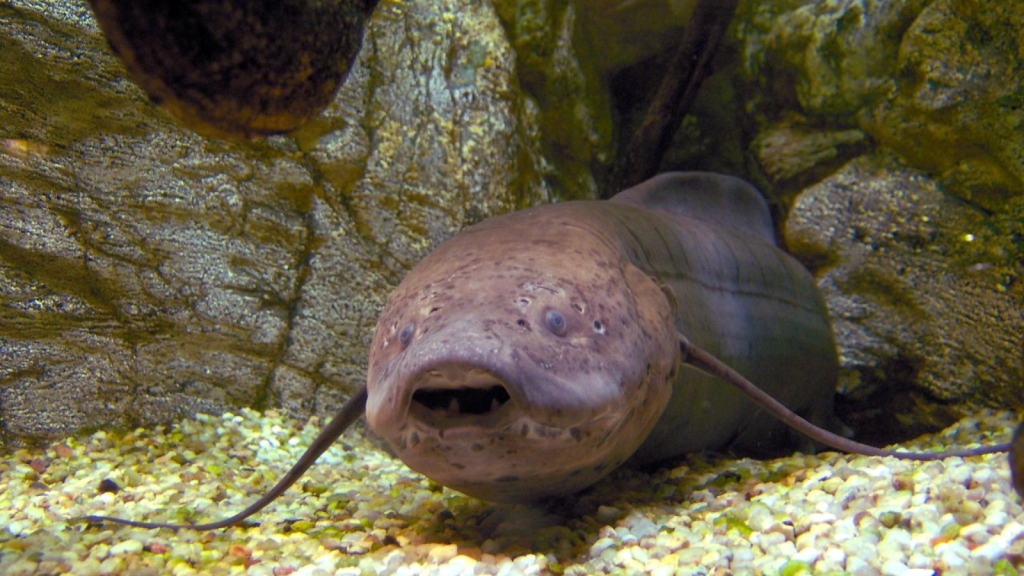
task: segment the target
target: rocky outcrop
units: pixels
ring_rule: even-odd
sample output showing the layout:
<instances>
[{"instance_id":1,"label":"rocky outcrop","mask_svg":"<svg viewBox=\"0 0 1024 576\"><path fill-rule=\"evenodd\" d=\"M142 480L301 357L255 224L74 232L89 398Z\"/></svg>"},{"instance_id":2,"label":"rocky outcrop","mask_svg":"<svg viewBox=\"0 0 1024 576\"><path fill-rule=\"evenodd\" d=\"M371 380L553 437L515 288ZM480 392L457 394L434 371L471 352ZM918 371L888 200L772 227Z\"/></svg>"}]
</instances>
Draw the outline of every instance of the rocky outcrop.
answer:
<instances>
[{"instance_id":1,"label":"rocky outcrop","mask_svg":"<svg viewBox=\"0 0 1024 576\"><path fill-rule=\"evenodd\" d=\"M760 88L755 96L770 123L778 122L785 113L798 114L811 123L828 129L843 126L864 131L880 146L897 152L907 164L931 173L948 193L993 211L1024 190L1024 99L1024 75L1020 66L1024 48L1019 32L1024 24L1024 5L1018 2L997 3L954 0L842 0L825 2L788 0L746 3L739 22L744 71ZM768 156L765 160L769 165L779 161Z\"/></svg>"},{"instance_id":2,"label":"rocky outcrop","mask_svg":"<svg viewBox=\"0 0 1024 576\"><path fill-rule=\"evenodd\" d=\"M487 215L545 201L595 196L597 174L613 158L617 127L612 96L641 95L657 84L657 53L681 26L693 2L566 3L560 0L482 3L457 0L382 4L370 19L360 54L335 102L316 120L287 136L246 143L197 137L146 100L109 53L82 0L42 3L17 0L0 6L0 422L4 442L17 444L91 428L162 423L201 410L280 406L295 414L331 412L364 378L366 349L381 305L404 272L442 238ZM1024 26L1024 4L959 0L774 0L742 2L730 38L662 169L716 169L753 180L775 201L789 247L819 274L833 314L844 367L841 388L852 424L877 411L902 431L939 425L977 406L1020 406L1024 395L1023 322L1024 228L1024 74L1019 30Z\"/></svg>"},{"instance_id":3,"label":"rocky outcrop","mask_svg":"<svg viewBox=\"0 0 1024 576\"><path fill-rule=\"evenodd\" d=\"M960 412L986 406L1014 406L1022 396L1021 353L1024 347L1024 285L1020 280L1022 247L1018 244L1024 235L1024 195L1008 203L1004 212L993 215L945 194L943 186L922 171L907 167L890 154L872 154L856 159L798 196L785 227L788 247L818 266L816 272L829 305L843 369L839 390L849 404L845 416L852 426L870 421L876 432L917 431L945 425ZM903 414L904 422L896 422L896 414Z\"/></svg>"},{"instance_id":4,"label":"rocky outcrop","mask_svg":"<svg viewBox=\"0 0 1024 576\"><path fill-rule=\"evenodd\" d=\"M1020 407L1024 396L1024 234L1024 135L1020 98L1024 90L1020 30L1024 22L1024 4L947 0L905 0L894 2L841 0L832 2L785 1L745 3L737 34L743 80L750 87L746 105L758 115L751 149L774 191L791 208L785 230L790 249L817 268L832 312L844 368L840 390L853 423L879 417L872 425L905 432L946 424L964 411L984 406Z\"/></svg>"},{"instance_id":5,"label":"rocky outcrop","mask_svg":"<svg viewBox=\"0 0 1024 576\"><path fill-rule=\"evenodd\" d=\"M553 199L540 171L542 161L535 135L536 110L518 88L511 46L488 3L449 2L390 5L370 21L362 52L337 100L320 118L291 136L235 143L197 137L147 101L106 48L83 2L9 2L0 8L0 61L2 148L0 155L0 420L6 442L41 440L87 428L152 424L201 410L216 411L241 406L282 406L296 414L332 410L364 378L366 349L380 306L404 272L442 238L490 214Z\"/></svg>"}]
</instances>

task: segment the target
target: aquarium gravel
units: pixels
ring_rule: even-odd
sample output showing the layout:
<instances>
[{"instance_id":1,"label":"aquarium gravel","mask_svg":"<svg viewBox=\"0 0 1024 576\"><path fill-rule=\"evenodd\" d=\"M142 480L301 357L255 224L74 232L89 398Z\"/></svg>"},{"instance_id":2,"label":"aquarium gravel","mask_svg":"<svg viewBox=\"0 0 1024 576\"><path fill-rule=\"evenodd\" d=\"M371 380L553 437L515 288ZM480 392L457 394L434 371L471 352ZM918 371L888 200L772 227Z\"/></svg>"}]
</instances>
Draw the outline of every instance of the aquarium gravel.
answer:
<instances>
[{"instance_id":1,"label":"aquarium gravel","mask_svg":"<svg viewBox=\"0 0 1024 576\"><path fill-rule=\"evenodd\" d=\"M647 473L621 469L588 493L542 508L493 505L455 493L408 470L356 430L334 445L304 478L245 526L202 532L86 524L75 519L92 513L171 522L213 520L239 510L269 488L310 442L322 423L314 419L302 425L274 413L243 412L237 415L201 416L168 429L96 434L55 443L44 450L21 450L6 456L0 467L0 574L7 576L65 574L329 576L493 574L503 576L543 574L766 575L826 574L893 575L1017 574L1024 562L1024 511L1010 484L1005 454L924 463L828 453L764 460L692 457L676 467ZM1008 441L1016 418L1009 412L991 412L966 419L947 430L904 445L921 450Z\"/></svg>"}]
</instances>

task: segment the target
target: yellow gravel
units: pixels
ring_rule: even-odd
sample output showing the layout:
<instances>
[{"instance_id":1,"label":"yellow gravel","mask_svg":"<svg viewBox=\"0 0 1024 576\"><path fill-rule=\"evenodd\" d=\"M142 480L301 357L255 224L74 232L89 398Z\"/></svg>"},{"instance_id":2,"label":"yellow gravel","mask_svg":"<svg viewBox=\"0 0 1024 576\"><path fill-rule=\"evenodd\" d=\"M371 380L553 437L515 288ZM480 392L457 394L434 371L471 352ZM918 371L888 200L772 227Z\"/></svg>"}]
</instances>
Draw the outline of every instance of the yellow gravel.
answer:
<instances>
[{"instance_id":1,"label":"yellow gravel","mask_svg":"<svg viewBox=\"0 0 1024 576\"><path fill-rule=\"evenodd\" d=\"M212 575L411 575L652 574L657 576L748 574L958 575L1015 574L1024 567L1024 510L1010 486L1005 454L923 463L825 453L762 461L692 458L679 467L648 473L621 469L588 493L547 508L493 505L455 493L417 475L353 431L336 444L299 483L245 526L210 532L151 530L76 522L78 516L100 514L158 521L210 521L237 511L271 486L310 442L321 424L314 420L300 426L277 413L244 412L239 415L203 416L168 430L139 430L126 434L99 433L50 445L46 450L19 450L0 463L0 574L11 576L51 574ZM1017 418L1010 412L991 412L963 420L948 430L906 445L919 450L1007 441Z\"/></svg>"}]
</instances>

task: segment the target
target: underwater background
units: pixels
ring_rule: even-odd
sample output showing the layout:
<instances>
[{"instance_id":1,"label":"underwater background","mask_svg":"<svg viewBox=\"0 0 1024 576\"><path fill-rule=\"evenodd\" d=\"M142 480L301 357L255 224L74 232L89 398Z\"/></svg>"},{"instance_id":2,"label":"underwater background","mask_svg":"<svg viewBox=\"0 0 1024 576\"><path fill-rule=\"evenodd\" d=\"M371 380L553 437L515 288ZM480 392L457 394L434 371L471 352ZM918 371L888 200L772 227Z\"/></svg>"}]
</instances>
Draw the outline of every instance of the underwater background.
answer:
<instances>
[{"instance_id":1,"label":"underwater background","mask_svg":"<svg viewBox=\"0 0 1024 576\"><path fill-rule=\"evenodd\" d=\"M418 477L362 436L334 448L301 485L306 508L288 509L291 491L253 528L211 535L81 527L70 517L98 512L148 517L171 506L178 520L216 517L221 502L234 511L271 483L322 423L365 379L367 347L378 315L395 285L437 242L486 217L535 204L608 195L605 181L656 88L695 2L501 1L380 2L373 10L345 81L326 109L292 132L253 140L201 136L148 99L113 53L86 2L9 0L0 3L0 441L0 573L479 573L908 573L1017 573L1023 519L1002 457L918 465L830 454L763 462L703 460L651 474L622 471L559 518L477 502ZM740 176L758 185L771 201L781 243L815 273L829 306L840 355L839 414L865 441L885 444L957 426L925 441L929 447L1005 441L1024 398L1024 59L1024 3L957 0L741 1L689 112L679 123L658 169L712 170ZM120 489L100 493L105 478Z\"/></svg>"}]
</instances>

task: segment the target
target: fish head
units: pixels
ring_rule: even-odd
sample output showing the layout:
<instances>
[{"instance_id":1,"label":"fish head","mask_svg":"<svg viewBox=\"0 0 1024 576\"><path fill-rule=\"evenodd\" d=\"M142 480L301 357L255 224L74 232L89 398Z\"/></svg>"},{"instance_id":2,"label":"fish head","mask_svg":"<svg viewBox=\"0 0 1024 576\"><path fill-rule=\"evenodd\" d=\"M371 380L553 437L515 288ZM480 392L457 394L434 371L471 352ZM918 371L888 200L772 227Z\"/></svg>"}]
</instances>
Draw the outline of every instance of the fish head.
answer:
<instances>
[{"instance_id":1,"label":"fish head","mask_svg":"<svg viewBox=\"0 0 1024 576\"><path fill-rule=\"evenodd\" d=\"M396 455L411 468L448 487L489 501L525 501L573 493L589 486L628 459L648 435L668 401L679 360L671 302L659 283L628 261L602 234L560 221L535 222L521 212L466 232L445 242L411 271L389 300L378 323L369 356L367 418L371 428L384 437Z\"/></svg>"}]
</instances>

